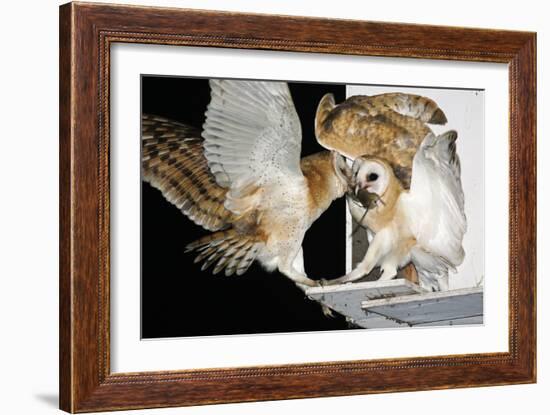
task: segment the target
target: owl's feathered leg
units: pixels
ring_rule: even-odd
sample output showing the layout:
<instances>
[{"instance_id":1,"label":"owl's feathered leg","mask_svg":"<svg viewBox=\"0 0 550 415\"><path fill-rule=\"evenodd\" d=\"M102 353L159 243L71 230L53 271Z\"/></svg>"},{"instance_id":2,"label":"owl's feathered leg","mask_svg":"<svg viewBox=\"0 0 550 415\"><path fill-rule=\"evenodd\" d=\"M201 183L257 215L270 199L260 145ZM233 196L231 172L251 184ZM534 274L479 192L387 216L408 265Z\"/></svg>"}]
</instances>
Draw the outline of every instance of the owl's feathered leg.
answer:
<instances>
[{"instance_id":1,"label":"owl's feathered leg","mask_svg":"<svg viewBox=\"0 0 550 415\"><path fill-rule=\"evenodd\" d=\"M280 260L278 270L283 274L295 282L298 286L303 285L311 287L319 285L317 282L308 278L305 272L303 262L303 251L301 246L295 251L294 255L288 255Z\"/></svg>"},{"instance_id":2,"label":"owl's feathered leg","mask_svg":"<svg viewBox=\"0 0 550 415\"><path fill-rule=\"evenodd\" d=\"M300 249L293 262L293 268L297 270L299 272L305 275L307 275L305 271L304 261L303 254L303 249L301 246ZM296 282L296 286L305 292L306 290L309 286L298 282Z\"/></svg>"},{"instance_id":3,"label":"owl's feathered leg","mask_svg":"<svg viewBox=\"0 0 550 415\"><path fill-rule=\"evenodd\" d=\"M387 254L388 249L387 239L384 234L384 232L380 232L374 236L372 241L363 260L349 273L339 278L327 281L323 281L323 285L331 285L342 284L352 282L360 279L371 272L380 262L383 257Z\"/></svg>"},{"instance_id":4,"label":"owl's feathered leg","mask_svg":"<svg viewBox=\"0 0 550 415\"><path fill-rule=\"evenodd\" d=\"M279 267L279 271L286 276L292 280L297 284L305 285L310 287L314 287L319 284L315 281L310 279L304 274L297 271L292 268L288 268L283 266L284 267Z\"/></svg>"},{"instance_id":5,"label":"owl's feathered leg","mask_svg":"<svg viewBox=\"0 0 550 415\"><path fill-rule=\"evenodd\" d=\"M298 271L306 275L305 270L303 253L303 249L301 246L293 262L293 267Z\"/></svg>"},{"instance_id":6,"label":"owl's feathered leg","mask_svg":"<svg viewBox=\"0 0 550 415\"><path fill-rule=\"evenodd\" d=\"M397 265L391 263L387 263L382 265L382 273L379 279L380 280L390 280L396 277L397 273Z\"/></svg>"}]
</instances>

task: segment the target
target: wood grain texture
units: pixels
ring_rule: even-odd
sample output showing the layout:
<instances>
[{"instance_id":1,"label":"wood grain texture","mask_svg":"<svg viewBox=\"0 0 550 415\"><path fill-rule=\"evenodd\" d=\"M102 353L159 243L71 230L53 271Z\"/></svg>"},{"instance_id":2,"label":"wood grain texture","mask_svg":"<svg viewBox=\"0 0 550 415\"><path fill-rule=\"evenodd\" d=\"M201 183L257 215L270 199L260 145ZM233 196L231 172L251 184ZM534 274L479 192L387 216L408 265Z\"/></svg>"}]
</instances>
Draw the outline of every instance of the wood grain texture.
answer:
<instances>
[{"instance_id":1,"label":"wood grain texture","mask_svg":"<svg viewBox=\"0 0 550 415\"><path fill-rule=\"evenodd\" d=\"M60 112L59 117L60 142L59 167L59 187L60 191L59 208L59 227L60 249L59 268L60 272L59 293L59 341L60 357L59 361L60 387L59 401L60 407L69 410L73 409L72 405L73 401L72 388L73 381L72 358L72 326L71 313L72 307L71 302L72 298L71 279L71 257L72 249L70 233L71 227L71 149L72 132L71 122L73 118L71 106L72 98L71 80L72 76L71 67L72 43L69 35L72 31L72 21L69 8L60 8L59 75L60 80L59 89Z\"/></svg>"},{"instance_id":2,"label":"wood grain texture","mask_svg":"<svg viewBox=\"0 0 550 415\"><path fill-rule=\"evenodd\" d=\"M70 3L60 8L60 408L69 412L193 405L213 403L328 396L534 382L536 370L535 293L536 285L536 35L532 33L415 25L228 13L81 3ZM109 83L110 45L115 42L162 44L419 58L509 63L510 78L510 309L509 352L455 356L300 364L277 366L120 374L110 372L109 315Z\"/></svg>"}]
</instances>

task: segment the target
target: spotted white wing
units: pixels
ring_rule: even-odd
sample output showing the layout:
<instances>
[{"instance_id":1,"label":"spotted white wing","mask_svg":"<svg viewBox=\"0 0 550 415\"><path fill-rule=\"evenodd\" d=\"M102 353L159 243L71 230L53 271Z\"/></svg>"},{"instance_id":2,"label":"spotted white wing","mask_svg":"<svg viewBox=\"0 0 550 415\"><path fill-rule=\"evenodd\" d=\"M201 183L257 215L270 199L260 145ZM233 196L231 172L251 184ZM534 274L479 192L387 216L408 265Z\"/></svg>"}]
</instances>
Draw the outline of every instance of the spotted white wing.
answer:
<instances>
[{"instance_id":1,"label":"spotted white wing","mask_svg":"<svg viewBox=\"0 0 550 415\"><path fill-rule=\"evenodd\" d=\"M464 253L462 242L467 226L464 210L464 195L461 182L460 162L456 150L457 133L453 130L438 136L430 133L424 139L413 161L412 178L410 192L406 199L407 205L406 211L418 244L418 261L435 270L441 270L447 267L452 268L457 266L463 261ZM428 257L432 257L433 264L427 264Z\"/></svg>"},{"instance_id":2,"label":"spotted white wing","mask_svg":"<svg viewBox=\"0 0 550 415\"><path fill-rule=\"evenodd\" d=\"M252 183L257 187L286 180L292 177L304 178L300 168L301 136L301 126L287 84L283 82L275 82L228 80L210 80L211 101L207 109L203 133L205 154L210 169L219 185L227 188L246 187Z\"/></svg>"}]
</instances>

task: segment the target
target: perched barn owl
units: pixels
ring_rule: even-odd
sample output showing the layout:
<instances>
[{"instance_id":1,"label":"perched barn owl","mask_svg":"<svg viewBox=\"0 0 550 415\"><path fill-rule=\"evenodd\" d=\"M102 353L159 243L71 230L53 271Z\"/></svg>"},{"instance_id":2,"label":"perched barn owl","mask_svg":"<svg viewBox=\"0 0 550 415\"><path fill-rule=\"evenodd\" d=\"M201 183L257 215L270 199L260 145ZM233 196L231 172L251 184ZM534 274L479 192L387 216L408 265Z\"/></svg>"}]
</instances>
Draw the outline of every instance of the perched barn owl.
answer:
<instances>
[{"instance_id":1,"label":"perched barn owl","mask_svg":"<svg viewBox=\"0 0 550 415\"><path fill-rule=\"evenodd\" d=\"M214 232L188 245L188 251L198 251L197 261L204 261L203 270L212 265L214 274L224 270L226 275L243 274L255 259L269 271L278 270L301 287L317 285L316 281L309 279L304 271L302 243L306 230L334 201L346 192L351 171L342 156L335 152L325 151L300 159L302 134L299 120L287 84L282 82L210 80L211 100L207 108L202 134L187 126L155 116L144 116L142 120L143 147L142 158L143 179L161 191L166 198L197 224Z\"/></svg>"},{"instance_id":2,"label":"perched barn owl","mask_svg":"<svg viewBox=\"0 0 550 415\"><path fill-rule=\"evenodd\" d=\"M412 262L417 270L421 286L433 290L448 290L448 271L461 264L464 257L462 242L466 229L466 218L464 212L464 198L460 175L460 165L455 144L457 132L450 131L440 136L428 133L414 157L410 190L406 190L397 178L391 165L383 158L366 156L356 158L352 167L352 180L355 184L355 193L366 192L374 195L366 213L362 207L351 204L351 212L355 219L374 232L374 236L362 261L348 275L325 283L332 284L351 282L359 279L378 265L382 271L381 280L395 278L398 269Z\"/></svg>"},{"instance_id":3,"label":"perched barn owl","mask_svg":"<svg viewBox=\"0 0 550 415\"><path fill-rule=\"evenodd\" d=\"M445 115L435 102L426 97L402 93L387 93L373 96L355 95L336 106L333 94L326 94L319 103L315 121L315 131L318 142L325 148L336 151L350 159L365 155L383 158L388 162L405 188L409 189L413 158L422 141L431 130L426 124L445 124L447 120Z\"/></svg>"},{"instance_id":4,"label":"perched barn owl","mask_svg":"<svg viewBox=\"0 0 550 415\"><path fill-rule=\"evenodd\" d=\"M398 180L406 190L410 187L413 159L422 141L431 131L427 124L445 124L447 120L446 116L433 100L419 95L400 93L386 93L372 96L356 95L337 105L332 94L326 94L319 103L316 115L315 130L318 142L327 149L335 150L353 160L357 157L366 155L383 158L393 170ZM374 201L375 194L361 192L353 198L348 195L348 204L356 213L360 211L359 219L366 213L364 207ZM404 277L413 282L418 282L418 276L414 266L407 266L401 271ZM372 239L373 231L367 228L368 239ZM358 196L363 205L354 203ZM358 223L363 223L357 219Z\"/></svg>"}]
</instances>

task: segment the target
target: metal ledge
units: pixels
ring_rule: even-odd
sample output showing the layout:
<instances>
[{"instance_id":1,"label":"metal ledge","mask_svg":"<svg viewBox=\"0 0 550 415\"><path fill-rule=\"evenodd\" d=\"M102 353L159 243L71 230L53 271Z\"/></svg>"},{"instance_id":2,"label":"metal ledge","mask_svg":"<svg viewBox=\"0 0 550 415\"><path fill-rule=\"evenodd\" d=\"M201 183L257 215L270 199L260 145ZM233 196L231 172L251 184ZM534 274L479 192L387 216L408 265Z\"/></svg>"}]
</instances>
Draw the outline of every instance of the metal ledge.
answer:
<instances>
[{"instance_id":1,"label":"metal ledge","mask_svg":"<svg viewBox=\"0 0 550 415\"><path fill-rule=\"evenodd\" d=\"M483 288L479 287L441 292L428 292L419 286L404 279L393 279L395 280L352 283L335 286L315 287L305 290L308 297L347 317L351 323L364 328L381 328L478 324L483 324Z\"/></svg>"}]
</instances>

